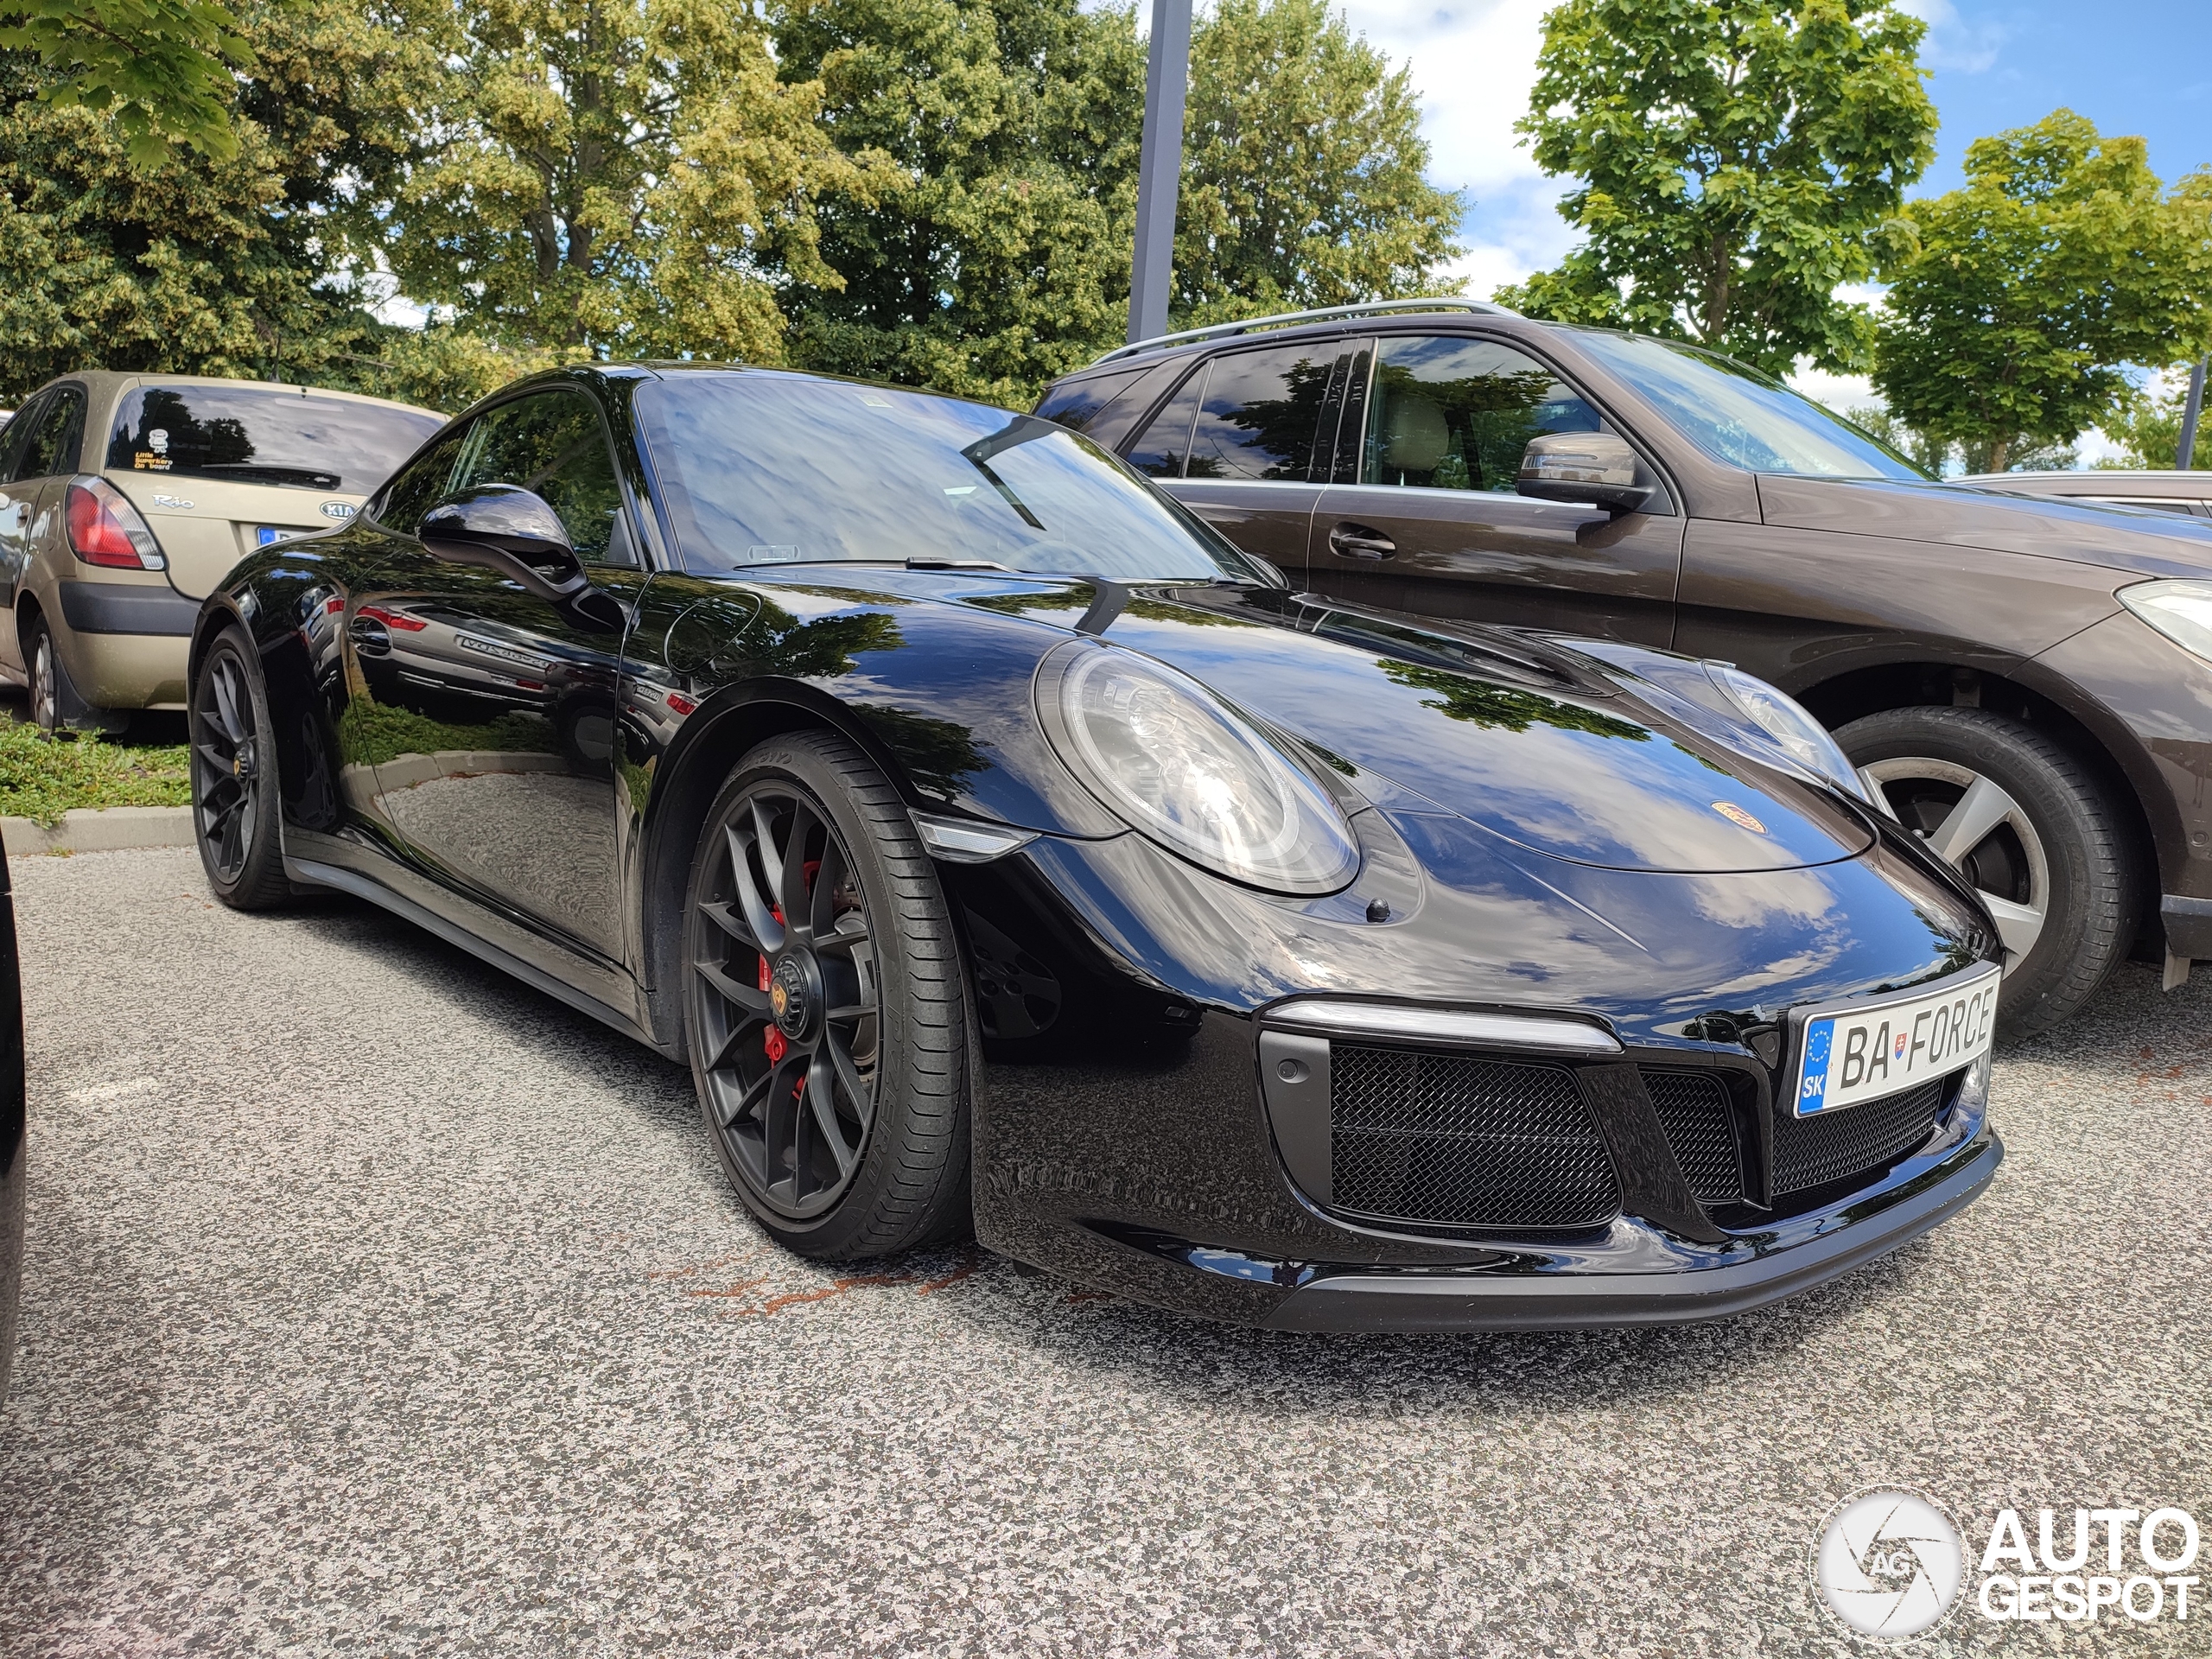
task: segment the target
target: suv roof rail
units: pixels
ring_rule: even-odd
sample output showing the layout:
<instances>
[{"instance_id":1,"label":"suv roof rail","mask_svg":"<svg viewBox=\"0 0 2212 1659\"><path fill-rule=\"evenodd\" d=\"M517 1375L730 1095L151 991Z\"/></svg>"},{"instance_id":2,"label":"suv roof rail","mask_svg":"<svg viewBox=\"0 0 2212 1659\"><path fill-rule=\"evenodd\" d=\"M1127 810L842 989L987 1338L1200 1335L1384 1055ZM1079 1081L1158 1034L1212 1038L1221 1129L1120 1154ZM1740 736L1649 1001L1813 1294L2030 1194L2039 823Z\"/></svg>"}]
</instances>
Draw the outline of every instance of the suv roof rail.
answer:
<instances>
[{"instance_id":1,"label":"suv roof rail","mask_svg":"<svg viewBox=\"0 0 2212 1659\"><path fill-rule=\"evenodd\" d=\"M1094 367L1121 358L1173 345L1236 335L1250 331L1327 320L1408 312L1463 311L1477 314L1510 316L1520 315L1492 302L1459 298L1437 298L1372 302L1261 316L1160 335L1129 343L1104 354L1085 367Z\"/></svg>"}]
</instances>

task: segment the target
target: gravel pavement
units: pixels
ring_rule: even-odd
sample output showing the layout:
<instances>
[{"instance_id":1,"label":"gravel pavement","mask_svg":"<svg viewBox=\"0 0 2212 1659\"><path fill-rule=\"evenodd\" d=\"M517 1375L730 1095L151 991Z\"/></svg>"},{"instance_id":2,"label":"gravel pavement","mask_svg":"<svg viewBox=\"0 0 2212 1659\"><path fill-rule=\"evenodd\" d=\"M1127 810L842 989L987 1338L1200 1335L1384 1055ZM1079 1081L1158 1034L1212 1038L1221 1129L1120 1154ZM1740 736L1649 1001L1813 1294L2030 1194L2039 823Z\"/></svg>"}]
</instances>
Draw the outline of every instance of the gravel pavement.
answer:
<instances>
[{"instance_id":1,"label":"gravel pavement","mask_svg":"<svg viewBox=\"0 0 2212 1659\"><path fill-rule=\"evenodd\" d=\"M1918 1487L1959 1516L1974 1553L1998 1507L2181 1504L2212 1519L2212 973L2169 998L2133 967L2072 1028L2000 1053L1994 1109L2011 1155L1990 1194L1938 1234L1821 1292L1719 1325L1635 1332L1446 1338L1317 1338L1215 1327L1095 1295L971 1252L936 1252L842 1278L776 1251L728 1195L696 1120L687 1075L402 924L347 900L253 918L213 906L189 850L24 859L16 863L32 1090L31 1236L16 1395L0 1414L0 1653L275 1652L615 1654L1734 1655L1855 1652L1808 1589L1808 1545L1834 1502L1869 1484ZM1908 1652L2212 1653L2211 1614L2186 1624L1993 1625L1961 1616Z\"/></svg>"}]
</instances>

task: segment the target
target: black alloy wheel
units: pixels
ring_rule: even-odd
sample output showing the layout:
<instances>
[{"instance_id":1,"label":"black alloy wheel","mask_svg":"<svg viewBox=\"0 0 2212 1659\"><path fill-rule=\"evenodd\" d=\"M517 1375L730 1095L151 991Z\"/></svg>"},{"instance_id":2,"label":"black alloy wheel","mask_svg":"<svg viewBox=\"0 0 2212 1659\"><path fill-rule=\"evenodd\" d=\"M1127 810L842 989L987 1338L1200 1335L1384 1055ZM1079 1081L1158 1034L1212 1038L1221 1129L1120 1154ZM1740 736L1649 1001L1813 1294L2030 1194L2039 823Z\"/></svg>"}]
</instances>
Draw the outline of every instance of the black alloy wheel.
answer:
<instances>
[{"instance_id":1,"label":"black alloy wheel","mask_svg":"<svg viewBox=\"0 0 2212 1659\"><path fill-rule=\"evenodd\" d=\"M38 729L50 733L59 729L62 723L60 708L59 667L50 627L42 617L35 617L30 623L27 652L29 711L33 723Z\"/></svg>"},{"instance_id":2,"label":"black alloy wheel","mask_svg":"<svg viewBox=\"0 0 2212 1659\"><path fill-rule=\"evenodd\" d=\"M2134 932L2138 899L2135 860L2120 818L2095 779L2071 753L2043 732L1991 710L1956 707L1914 707L1879 712L1839 728L1836 739L1878 802L1974 885L1996 924L2005 952L1999 1018L2008 1029L2021 1033L2048 1029L2078 1010L2126 956Z\"/></svg>"},{"instance_id":3,"label":"black alloy wheel","mask_svg":"<svg viewBox=\"0 0 2212 1659\"><path fill-rule=\"evenodd\" d=\"M218 899L237 909L266 909L289 898L289 885L283 869L275 772L276 749L251 640L236 626L224 631L202 661L191 689L189 728L195 836L207 874Z\"/></svg>"},{"instance_id":4,"label":"black alloy wheel","mask_svg":"<svg viewBox=\"0 0 2212 1659\"><path fill-rule=\"evenodd\" d=\"M695 857L684 926L686 1034L704 1116L723 1166L755 1217L782 1242L810 1255L844 1260L907 1248L962 1230L967 1224L967 1015L957 950L933 868L895 791L855 749L829 734L798 734L766 743L748 755L711 809Z\"/></svg>"}]
</instances>

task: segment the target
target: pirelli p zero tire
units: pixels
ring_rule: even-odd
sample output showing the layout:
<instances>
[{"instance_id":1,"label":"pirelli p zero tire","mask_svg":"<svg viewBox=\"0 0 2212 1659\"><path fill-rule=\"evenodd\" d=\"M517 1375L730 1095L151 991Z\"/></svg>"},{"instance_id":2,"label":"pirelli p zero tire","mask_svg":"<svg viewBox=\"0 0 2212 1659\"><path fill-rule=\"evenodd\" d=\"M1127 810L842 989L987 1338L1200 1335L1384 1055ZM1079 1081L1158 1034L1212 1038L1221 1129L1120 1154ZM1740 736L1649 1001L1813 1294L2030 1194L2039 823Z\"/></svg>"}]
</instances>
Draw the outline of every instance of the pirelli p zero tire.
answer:
<instances>
[{"instance_id":1,"label":"pirelli p zero tire","mask_svg":"<svg viewBox=\"0 0 2212 1659\"><path fill-rule=\"evenodd\" d=\"M685 1033L707 1129L728 1176L761 1225L787 1248L815 1258L845 1261L880 1255L964 1234L970 1224L969 1030L963 961L934 867L896 790L856 748L829 734L795 734L767 741L747 754L711 807L694 857L683 921Z\"/></svg>"},{"instance_id":2,"label":"pirelli p zero tire","mask_svg":"<svg viewBox=\"0 0 2212 1659\"><path fill-rule=\"evenodd\" d=\"M2066 749L2031 727L1988 710L1953 707L1911 707L1885 711L1845 725L1834 735L1861 777L1897 818L1968 879L1987 904L2005 944L2005 978L1999 1001L2000 1023L2018 1034L2049 1029L2075 1013L2126 956L2137 923L2138 887L2132 846L2124 820L2088 771Z\"/></svg>"},{"instance_id":3,"label":"pirelli p zero tire","mask_svg":"<svg viewBox=\"0 0 2212 1659\"><path fill-rule=\"evenodd\" d=\"M245 630L234 624L222 632L201 659L190 687L188 722L194 835L210 885L220 902L243 911L283 906L292 894L283 865L275 739L257 651Z\"/></svg>"}]
</instances>

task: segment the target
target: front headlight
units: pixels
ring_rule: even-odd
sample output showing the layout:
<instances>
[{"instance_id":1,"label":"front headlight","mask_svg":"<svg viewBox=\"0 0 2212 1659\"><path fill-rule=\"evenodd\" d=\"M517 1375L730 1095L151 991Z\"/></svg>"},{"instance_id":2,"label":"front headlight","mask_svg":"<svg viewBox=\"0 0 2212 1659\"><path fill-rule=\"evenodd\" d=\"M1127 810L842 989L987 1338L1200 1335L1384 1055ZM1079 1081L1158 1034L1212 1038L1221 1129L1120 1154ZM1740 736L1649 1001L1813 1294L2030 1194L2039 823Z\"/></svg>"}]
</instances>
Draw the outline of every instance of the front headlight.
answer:
<instances>
[{"instance_id":1,"label":"front headlight","mask_svg":"<svg viewBox=\"0 0 2212 1659\"><path fill-rule=\"evenodd\" d=\"M1742 715L1764 733L1802 770L1872 805L1862 780L1827 731L1800 704L1772 685L1726 664L1708 661L1703 664L1708 677Z\"/></svg>"},{"instance_id":2,"label":"front headlight","mask_svg":"<svg viewBox=\"0 0 2212 1659\"><path fill-rule=\"evenodd\" d=\"M2116 596L2129 611L2188 652L2212 661L2212 582L2177 579L2152 581L2121 589Z\"/></svg>"},{"instance_id":3,"label":"front headlight","mask_svg":"<svg viewBox=\"0 0 2212 1659\"><path fill-rule=\"evenodd\" d=\"M1359 850L1342 813L1319 783L1205 687L1179 672L1124 649L1071 642L1047 657L1038 682L1039 714L1064 761L1107 807L1137 830L1184 857L1242 883L1286 894L1322 893L1344 887L1358 868Z\"/></svg>"}]
</instances>

